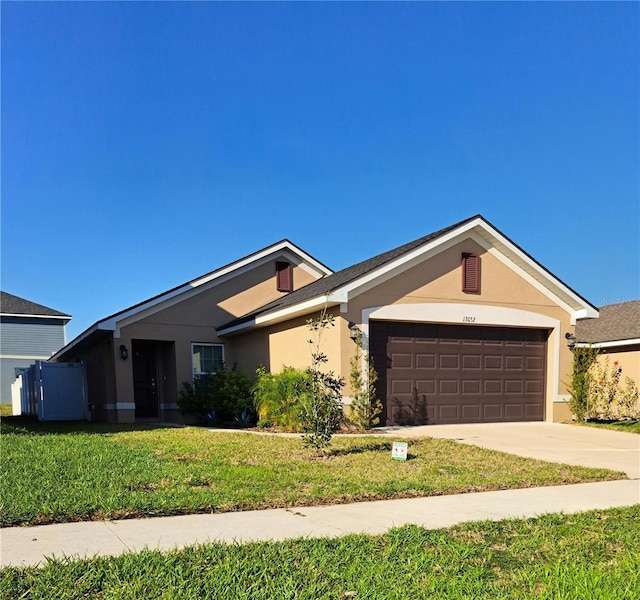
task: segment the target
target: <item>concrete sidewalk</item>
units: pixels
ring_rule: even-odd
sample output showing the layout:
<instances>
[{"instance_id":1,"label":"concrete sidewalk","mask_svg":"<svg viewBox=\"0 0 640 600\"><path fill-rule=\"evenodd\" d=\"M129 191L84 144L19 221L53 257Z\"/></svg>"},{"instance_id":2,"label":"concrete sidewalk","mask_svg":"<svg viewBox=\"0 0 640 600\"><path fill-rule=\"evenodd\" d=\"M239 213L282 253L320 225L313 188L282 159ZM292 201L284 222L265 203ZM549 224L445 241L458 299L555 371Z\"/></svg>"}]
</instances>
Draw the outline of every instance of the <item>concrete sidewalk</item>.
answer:
<instances>
[{"instance_id":1,"label":"concrete sidewalk","mask_svg":"<svg viewBox=\"0 0 640 600\"><path fill-rule=\"evenodd\" d=\"M333 537L353 533L381 534L394 527L413 523L433 530L468 521L531 517L554 512L574 513L587 510L626 506L640 503L640 480L622 480L616 481L420 498L313 507L111 521L70 523L33 527L15 527L1 530L1 545L0 566L36 565L51 556L71 556L75 557L116 555L146 548L164 550L212 541L235 542L278 540L301 537Z\"/></svg>"}]
</instances>

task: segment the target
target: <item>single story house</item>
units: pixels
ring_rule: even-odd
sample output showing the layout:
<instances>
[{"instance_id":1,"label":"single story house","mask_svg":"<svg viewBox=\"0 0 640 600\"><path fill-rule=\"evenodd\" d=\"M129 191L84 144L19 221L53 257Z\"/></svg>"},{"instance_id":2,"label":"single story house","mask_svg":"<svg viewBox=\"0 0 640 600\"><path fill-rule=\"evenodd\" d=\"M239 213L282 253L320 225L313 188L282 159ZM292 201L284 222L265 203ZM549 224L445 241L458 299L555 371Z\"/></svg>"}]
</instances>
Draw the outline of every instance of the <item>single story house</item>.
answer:
<instances>
[{"instance_id":1,"label":"single story house","mask_svg":"<svg viewBox=\"0 0 640 600\"><path fill-rule=\"evenodd\" d=\"M71 320L71 316L61 312L5 292L0 292L0 395L2 403L12 403L11 386L20 373L37 360L47 360L66 344L66 324Z\"/></svg>"},{"instance_id":2,"label":"single story house","mask_svg":"<svg viewBox=\"0 0 640 600\"><path fill-rule=\"evenodd\" d=\"M192 281L98 321L55 355L52 361L85 361L93 418L129 423L143 418L178 419L176 400L182 383L225 362L252 373L260 364L275 372L285 366L304 367L310 364L308 320L327 307L336 318L336 326L327 331L323 348L329 359L328 368L348 380L350 360L354 352L354 328L360 329L363 346L369 350L379 377L377 390L384 407L381 423L387 425L568 419L567 394L563 382L571 371L572 355L564 335L574 335L577 319L598 317L598 309L556 277L479 214L335 273L286 239Z\"/></svg>"},{"instance_id":3,"label":"single story house","mask_svg":"<svg viewBox=\"0 0 640 600\"><path fill-rule=\"evenodd\" d=\"M580 319L576 324L576 346L581 347L592 346L600 350L600 356L609 358L611 364L617 361L622 370L622 378L629 377L640 386L640 299L626 302L613 304L599 307L599 319Z\"/></svg>"}]
</instances>

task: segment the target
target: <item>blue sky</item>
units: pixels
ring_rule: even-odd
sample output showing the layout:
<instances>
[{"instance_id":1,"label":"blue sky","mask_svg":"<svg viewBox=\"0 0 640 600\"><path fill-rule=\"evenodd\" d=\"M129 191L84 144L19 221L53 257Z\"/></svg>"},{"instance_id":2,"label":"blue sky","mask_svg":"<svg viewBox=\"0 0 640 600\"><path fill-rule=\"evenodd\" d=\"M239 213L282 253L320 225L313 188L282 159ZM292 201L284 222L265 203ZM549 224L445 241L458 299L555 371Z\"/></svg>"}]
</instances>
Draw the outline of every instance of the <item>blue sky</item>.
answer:
<instances>
[{"instance_id":1,"label":"blue sky","mask_svg":"<svg viewBox=\"0 0 640 600\"><path fill-rule=\"evenodd\" d=\"M67 332L70 339L103 317L251 253L285 237L336 270L479 213L592 303L601 305L640 297L640 224L640 5L636 3L140 3L2 2L2 290L74 315Z\"/></svg>"}]
</instances>

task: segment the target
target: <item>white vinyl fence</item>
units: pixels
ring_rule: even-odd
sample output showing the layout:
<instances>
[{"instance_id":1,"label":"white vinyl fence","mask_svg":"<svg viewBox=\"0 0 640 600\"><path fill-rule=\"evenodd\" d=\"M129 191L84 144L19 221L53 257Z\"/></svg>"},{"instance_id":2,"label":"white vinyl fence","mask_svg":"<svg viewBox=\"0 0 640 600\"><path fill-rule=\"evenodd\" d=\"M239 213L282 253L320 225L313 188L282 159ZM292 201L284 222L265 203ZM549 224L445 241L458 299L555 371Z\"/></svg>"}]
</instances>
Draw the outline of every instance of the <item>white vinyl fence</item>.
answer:
<instances>
[{"instance_id":1,"label":"white vinyl fence","mask_svg":"<svg viewBox=\"0 0 640 600\"><path fill-rule=\"evenodd\" d=\"M36 361L16 379L12 386L12 410L14 415L23 414L37 416L39 420L89 420L89 414L87 400L85 371L82 363L53 363L42 361Z\"/></svg>"}]
</instances>

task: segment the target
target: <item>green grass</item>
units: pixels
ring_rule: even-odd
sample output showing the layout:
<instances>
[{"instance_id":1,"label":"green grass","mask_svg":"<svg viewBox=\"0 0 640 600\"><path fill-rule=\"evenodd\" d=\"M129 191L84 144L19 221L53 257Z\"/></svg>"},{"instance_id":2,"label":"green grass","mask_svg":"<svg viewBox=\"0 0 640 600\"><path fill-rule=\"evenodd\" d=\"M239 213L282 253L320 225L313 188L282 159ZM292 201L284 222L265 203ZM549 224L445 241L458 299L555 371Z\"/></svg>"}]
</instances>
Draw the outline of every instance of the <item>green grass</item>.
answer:
<instances>
[{"instance_id":1,"label":"green grass","mask_svg":"<svg viewBox=\"0 0 640 600\"><path fill-rule=\"evenodd\" d=\"M7 417L12 415L12 404L10 403L0 403L0 417L2 418Z\"/></svg>"},{"instance_id":2,"label":"green grass","mask_svg":"<svg viewBox=\"0 0 640 600\"><path fill-rule=\"evenodd\" d=\"M636 420L630 420L626 421L594 421L582 422L579 424L593 427L609 429L633 433L640 434L640 421Z\"/></svg>"},{"instance_id":3,"label":"green grass","mask_svg":"<svg viewBox=\"0 0 640 600\"><path fill-rule=\"evenodd\" d=\"M542 462L434 438L410 440L408 462L391 461L391 439L374 436L336 438L328 455L316 456L302 446L300 439L229 432L215 433L196 428L160 428L90 424L42 424L9 417L2 422L2 460L3 482L0 491L2 525L37 524L66 521L228 511L350 502L364 500L424 496L627 478L623 473Z\"/></svg>"},{"instance_id":4,"label":"green grass","mask_svg":"<svg viewBox=\"0 0 640 600\"><path fill-rule=\"evenodd\" d=\"M0 574L0 596L4 598L56 599L83 598L109 599L200 598L233 599L373 599L377 600L442 599L638 600L640 589L637 584L640 567L640 505L628 508L594 511L577 515L549 515L537 519L474 523L433 531L407 525L381 536L354 535L336 539L302 540L235 545L209 544L163 554L156 551L79 561L51 560L41 568L5 568Z\"/></svg>"}]
</instances>

